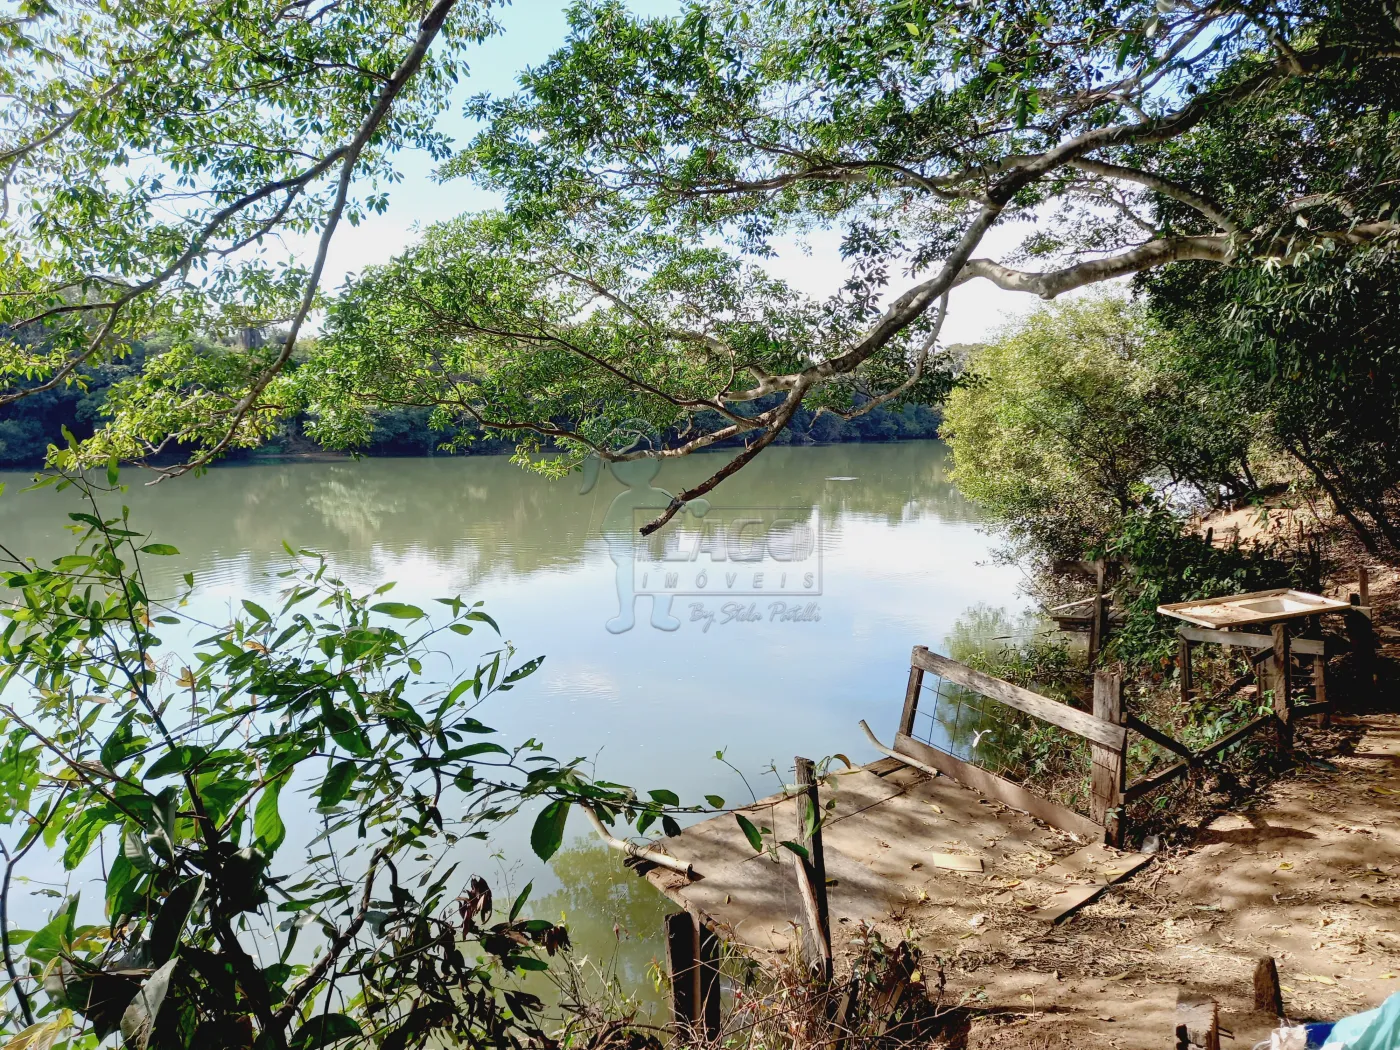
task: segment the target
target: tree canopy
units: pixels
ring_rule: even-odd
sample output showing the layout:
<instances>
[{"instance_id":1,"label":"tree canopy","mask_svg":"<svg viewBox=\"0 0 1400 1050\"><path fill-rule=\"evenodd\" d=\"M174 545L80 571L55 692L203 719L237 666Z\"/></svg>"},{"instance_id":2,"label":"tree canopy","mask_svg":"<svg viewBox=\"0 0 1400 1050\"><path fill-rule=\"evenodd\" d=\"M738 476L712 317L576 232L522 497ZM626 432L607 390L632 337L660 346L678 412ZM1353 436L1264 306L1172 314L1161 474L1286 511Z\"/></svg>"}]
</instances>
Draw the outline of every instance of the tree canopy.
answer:
<instances>
[{"instance_id":1,"label":"tree canopy","mask_svg":"<svg viewBox=\"0 0 1400 1050\"><path fill-rule=\"evenodd\" d=\"M1181 264L1229 268L1266 262L1287 268L1326 245L1342 253L1391 242L1396 228L1391 205L1400 32L1395 5L1364 0L1249 0L1204 6L1170 0L988 0L719 0L690 3L676 17L639 17L615 1L575 3L565 47L522 77L518 93L468 102L482 132L443 166L443 175L471 178L501 194L503 210L439 225L402 258L366 273L334 306L319 358L296 383L274 384L285 357L164 355L129 390L93 454L143 456L172 433L209 453L254 435L259 420L312 405L326 434L351 442L363 434L365 409L407 403L516 432L528 453L546 440L569 454L556 470L591 452L609 458L683 454L737 436L747 447L681 500L700 495L760 451L804 403L839 413L946 388L949 376L936 348L940 304L956 286L976 279L1048 298L1105 280ZM847 283L827 302L808 301L761 270L777 238L838 228ZM989 229L1020 220L1034 225L1018 250L1000 259L979 254ZM429 100L446 71L424 64ZM430 125L410 120L404 135L431 136Z\"/></svg>"},{"instance_id":2,"label":"tree canopy","mask_svg":"<svg viewBox=\"0 0 1400 1050\"><path fill-rule=\"evenodd\" d=\"M213 5L175 0L74 3L25 3L0 18L0 94L0 406L82 379L85 364L123 353L132 341L163 327L184 333L186 340L145 363L138 409L122 410L102 442L135 456L175 438L194 447L200 464L232 445L255 443L278 413L277 379L316 300L329 244L339 224L384 208L396 151L412 146L446 158L450 146L434 122L464 68L463 50L494 31L484 0L361 0L324 4L231 0ZM276 345L216 356L195 350L195 335L285 322L286 336ZM318 245L309 266L273 255L273 242L282 234L312 237Z\"/></svg>"},{"instance_id":3,"label":"tree canopy","mask_svg":"<svg viewBox=\"0 0 1400 1050\"><path fill-rule=\"evenodd\" d=\"M1103 295L1040 309L970 358L967 381L948 399L943 432L954 450L954 479L960 490L982 506L1016 538L1054 556L1077 558L1120 529L1126 517L1169 496L1199 505L1217 505L1254 488L1248 457L1257 420L1217 387L1199 381L1183 364L1173 335L1153 323L1146 308L1118 296Z\"/></svg>"}]
</instances>

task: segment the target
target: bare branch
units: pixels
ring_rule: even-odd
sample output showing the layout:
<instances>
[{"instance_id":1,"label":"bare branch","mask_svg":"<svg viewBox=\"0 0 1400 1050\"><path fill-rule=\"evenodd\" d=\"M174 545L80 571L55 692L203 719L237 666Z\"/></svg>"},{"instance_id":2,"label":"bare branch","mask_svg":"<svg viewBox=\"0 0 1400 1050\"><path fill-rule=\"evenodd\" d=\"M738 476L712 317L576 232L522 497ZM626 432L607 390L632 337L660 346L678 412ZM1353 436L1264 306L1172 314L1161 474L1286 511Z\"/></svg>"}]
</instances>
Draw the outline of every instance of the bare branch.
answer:
<instances>
[{"instance_id":1,"label":"bare branch","mask_svg":"<svg viewBox=\"0 0 1400 1050\"><path fill-rule=\"evenodd\" d=\"M728 462L725 466L697 485L678 494L663 512L639 530L641 535L647 536L664 526L680 510L684 503L706 494L726 478L740 470L774 440L791 419L801 404L807 389L803 386L793 390L775 412L762 434L741 453Z\"/></svg>"},{"instance_id":2,"label":"bare branch","mask_svg":"<svg viewBox=\"0 0 1400 1050\"><path fill-rule=\"evenodd\" d=\"M1205 196L1157 175L1129 167L1102 162L1087 158L1078 158L1067 166L1093 174L1143 185L1163 195L1188 205L1203 215L1221 229L1229 233L1238 232L1239 226L1225 212L1223 208Z\"/></svg>"}]
</instances>

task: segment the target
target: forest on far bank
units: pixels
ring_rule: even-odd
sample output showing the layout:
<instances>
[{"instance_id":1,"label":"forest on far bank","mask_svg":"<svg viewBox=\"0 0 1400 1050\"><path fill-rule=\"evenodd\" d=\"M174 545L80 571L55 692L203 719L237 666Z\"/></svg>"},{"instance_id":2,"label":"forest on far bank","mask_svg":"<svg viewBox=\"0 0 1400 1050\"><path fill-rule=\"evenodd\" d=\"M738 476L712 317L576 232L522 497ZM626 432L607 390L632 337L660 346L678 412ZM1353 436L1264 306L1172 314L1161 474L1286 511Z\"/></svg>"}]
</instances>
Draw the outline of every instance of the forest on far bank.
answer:
<instances>
[{"instance_id":1,"label":"forest on far bank","mask_svg":"<svg viewBox=\"0 0 1400 1050\"><path fill-rule=\"evenodd\" d=\"M64 427L79 440L86 440L105 424L104 403L113 387L139 376L148 358L168 351L174 339L168 332L132 342L126 356L84 368L82 383L57 387L0 407L0 469L42 467L50 447L64 447ZM357 455L374 456L495 455L513 453L516 440L507 433L495 432L467 422L433 426L432 409L421 406L376 409L368 440L353 450ZM774 443L798 445L936 439L942 419L940 406L907 403L880 405L848 421L829 412L801 409ZM236 461L291 455L349 455L345 450L325 447L308 429L306 412L285 420L277 433L254 449L232 448L226 458ZM195 351L214 359L235 348L209 339L195 340ZM974 348L956 345L946 351L955 360L965 359ZM182 447L174 446L166 458L182 456Z\"/></svg>"}]
</instances>

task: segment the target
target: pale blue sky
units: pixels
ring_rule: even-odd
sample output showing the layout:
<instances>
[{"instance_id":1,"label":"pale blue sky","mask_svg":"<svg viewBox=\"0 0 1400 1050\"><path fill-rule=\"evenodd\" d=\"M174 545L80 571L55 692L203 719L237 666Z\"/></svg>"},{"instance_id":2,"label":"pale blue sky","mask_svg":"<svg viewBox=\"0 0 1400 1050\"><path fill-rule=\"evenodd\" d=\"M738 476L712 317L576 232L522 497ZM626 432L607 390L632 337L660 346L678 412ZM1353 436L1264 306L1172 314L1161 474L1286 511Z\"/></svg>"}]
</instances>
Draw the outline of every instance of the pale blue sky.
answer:
<instances>
[{"instance_id":1,"label":"pale blue sky","mask_svg":"<svg viewBox=\"0 0 1400 1050\"><path fill-rule=\"evenodd\" d=\"M420 227L466 212L490 208L498 201L463 178L440 184L432 178L433 163L423 154L410 153L398 158L404 181L392 189L387 213L369 217L357 227L342 226L335 236L326 277L326 288L333 289L366 265L385 261L411 243ZM460 85L456 102L441 118L441 126L461 144L471 135L473 125L461 115L462 99L481 92L503 94L514 90L519 72L540 63L563 43L567 29L565 0L519 0L497 12L505 31L487 41L469 56L471 75ZM978 341L1010 318L1035 307L1034 297L1003 292L984 281L975 281L954 291L943 335L944 343ZM769 269L808 294L822 298L839 288L847 273L838 252L839 236L834 232L806 237L806 249L794 241L779 245L779 256L770 262ZM978 255L997 255L1013 247L1022 235L1008 229L992 230ZM630 0L632 9L649 14L666 14L680 10L682 0ZM310 242L290 244L298 254L310 256ZM905 285L897 279L890 291L897 295Z\"/></svg>"}]
</instances>

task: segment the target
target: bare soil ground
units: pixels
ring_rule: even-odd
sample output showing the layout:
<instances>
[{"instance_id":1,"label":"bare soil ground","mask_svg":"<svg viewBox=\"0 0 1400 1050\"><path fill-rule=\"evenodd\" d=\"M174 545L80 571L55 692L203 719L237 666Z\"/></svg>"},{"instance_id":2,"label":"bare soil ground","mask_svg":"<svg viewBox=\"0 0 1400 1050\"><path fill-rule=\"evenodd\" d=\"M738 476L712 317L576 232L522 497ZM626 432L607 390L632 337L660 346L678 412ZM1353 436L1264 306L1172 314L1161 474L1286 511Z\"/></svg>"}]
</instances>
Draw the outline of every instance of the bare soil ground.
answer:
<instances>
[{"instance_id":1,"label":"bare soil ground","mask_svg":"<svg viewBox=\"0 0 1400 1050\"><path fill-rule=\"evenodd\" d=\"M1253 1010L1252 976L1257 957L1271 954L1278 962L1287 1014L1294 1019L1332 1019L1372 1007L1400 987L1400 717L1376 713L1347 720L1360 735L1354 743L1342 737L1337 751L1275 782L1252 806L1211 821L1191 846L1168 849L1149 867L1051 931L998 913L963 940L947 961L948 997L966 999L974 1012L945 1042L966 1048L1077 1047L1172 1047L1178 988L1214 996L1236 1047L1253 1047L1277 1022ZM947 955L943 945L927 944L929 951Z\"/></svg>"}]
</instances>

